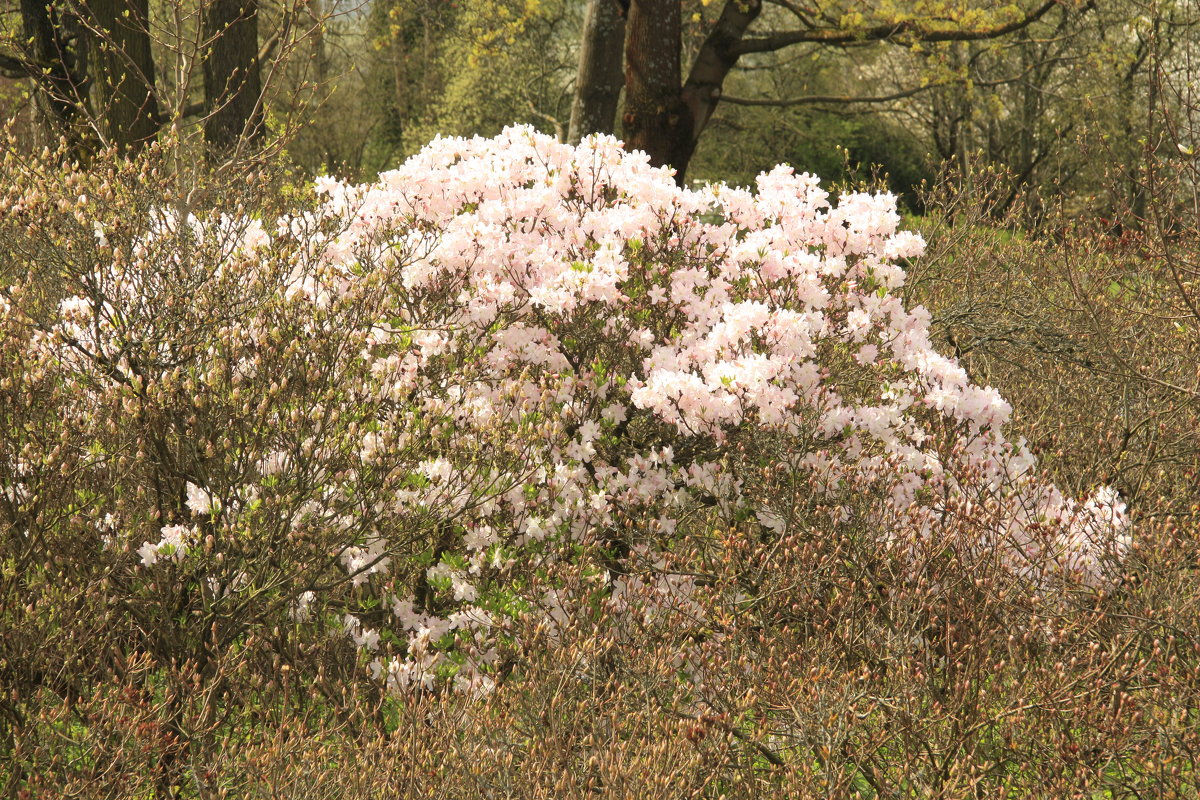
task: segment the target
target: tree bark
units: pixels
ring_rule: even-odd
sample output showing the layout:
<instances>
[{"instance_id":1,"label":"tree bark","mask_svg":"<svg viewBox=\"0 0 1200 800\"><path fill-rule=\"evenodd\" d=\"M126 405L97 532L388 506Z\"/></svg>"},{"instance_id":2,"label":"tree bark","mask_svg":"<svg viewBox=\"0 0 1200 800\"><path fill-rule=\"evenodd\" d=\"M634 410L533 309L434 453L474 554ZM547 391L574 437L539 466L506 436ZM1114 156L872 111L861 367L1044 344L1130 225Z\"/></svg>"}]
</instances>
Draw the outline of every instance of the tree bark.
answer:
<instances>
[{"instance_id":1,"label":"tree bark","mask_svg":"<svg viewBox=\"0 0 1200 800\"><path fill-rule=\"evenodd\" d=\"M679 0L633 0L630 7L626 35L626 93L623 130L626 146L631 150L641 150L648 154L654 166L675 166L677 182L682 186L685 170L694 149L693 122L690 110L682 99L680 55L681 31L681 13Z\"/></svg>"},{"instance_id":2,"label":"tree bark","mask_svg":"<svg viewBox=\"0 0 1200 800\"><path fill-rule=\"evenodd\" d=\"M724 81L740 57L734 49L742 39L751 23L758 17L762 9L762 0L730 0L724 7L721 15L699 50L683 89L683 100L691 111L693 122L693 147L709 121L721 98Z\"/></svg>"},{"instance_id":3,"label":"tree bark","mask_svg":"<svg viewBox=\"0 0 1200 800\"><path fill-rule=\"evenodd\" d=\"M325 33L327 14L323 0L307 0L307 10L311 24L312 52L314 63L315 80L318 86L325 87L328 81L329 73L330 59L325 39Z\"/></svg>"},{"instance_id":4,"label":"tree bark","mask_svg":"<svg viewBox=\"0 0 1200 800\"><path fill-rule=\"evenodd\" d=\"M87 64L87 39L74 15L49 0L20 0L22 32L27 48L22 55L27 73L34 83L34 95L43 134L47 145L61 136L66 137L70 151L76 155L82 155L88 91Z\"/></svg>"},{"instance_id":5,"label":"tree bark","mask_svg":"<svg viewBox=\"0 0 1200 800\"><path fill-rule=\"evenodd\" d=\"M260 68L258 61L258 0L213 0L204 8L203 31L208 47L203 66L206 103L204 122L205 140L214 152L227 152L242 142L256 142L265 135Z\"/></svg>"},{"instance_id":6,"label":"tree bark","mask_svg":"<svg viewBox=\"0 0 1200 800\"><path fill-rule=\"evenodd\" d=\"M588 0L583 29L575 92L568 132L568 141L575 145L588 133L601 133L610 134L614 132L619 96L623 83L623 55L625 39L625 21L615 0Z\"/></svg>"},{"instance_id":7,"label":"tree bark","mask_svg":"<svg viewBox=\"0 0 1200 800\"><path fill-rule=\"evenodd\" d=\"M148 0L91 0L86 6L91 15L89 23L97 40L93 61L100 127L108 142L127 152L135 152L155 139L161 121L155 89L155 67L151 50Z\"/></svg>"}]
</instances>

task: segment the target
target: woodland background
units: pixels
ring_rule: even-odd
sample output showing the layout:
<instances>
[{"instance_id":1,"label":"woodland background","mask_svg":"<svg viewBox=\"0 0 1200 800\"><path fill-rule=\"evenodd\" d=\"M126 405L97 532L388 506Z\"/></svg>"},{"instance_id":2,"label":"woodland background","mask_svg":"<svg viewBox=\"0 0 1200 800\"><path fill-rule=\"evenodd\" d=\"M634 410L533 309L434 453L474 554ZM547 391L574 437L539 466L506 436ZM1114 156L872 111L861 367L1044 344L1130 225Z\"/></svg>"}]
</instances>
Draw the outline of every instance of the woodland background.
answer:
<instances>
[{"instance_id":1,"label":"woodland background","mask_svg":"<svg viewBox=\"0 0 1200 800\"><path fill-rule=\"evenodd\" d=\"M10 491L0 495L0 793L7 797L633 797L1195 797L1200 795L1200 420L1200 6L1191 0L631 0L203 0L0 0L0 286L22 284L30 317L51 315L61 297L84 293L98 243L87 213L106 220L110 238L134 242L163 205L215 216L230 209L261 220L313 202L312 177L323 174L368 182L439 135L491 135L522 122L571 142L592 131L613 132L685 181L745 184L780 161L818 175L831 187L887 187L930 247L906 267L905 303L928 306L938 346L1014 405L1013 432L1026 437L1048 477L1072 495L1113 485L1134 517L1134 549L1111 587L1072 591L1052 603L986 562L940 553L917 580L880 555L870 532L826 528L805 541L720 540L719 579L737 585L752 573L766 599L719 644L709 713L674 701L670 647L624 647L588 622L549 633L531 621L519 674L484 702L434 693L397 700L380 691L337 623L302 637L286 603L199 606L194 586L148 579L134 552L101 552L96 520L74 511L68 465L88 454L58 447L75 429L53 413L54 387L30 402L16 347L0 340L0 452L47 454L44 537L24 535L31 516ZM282 575L309 556L286 544L268 566ZM139 313L174 320L179 298L165 294ZM113 436L148 437L118 408L109 422ZM146 474L163 475L164 465L132 444L128 456ZM194 412L163 406L162 423L191 431ZM918 632L922 647L878 635L884 629ZM603 680L581 675L579 663L603 664ZM144 481L133 467L113 480Z\"/></svg>"},{"instance_id":2,"label":"woodland background","mask_svg":"<svg viewBox=\"0 0 1200 800\"><path fill-rule=\"evenodd\" d=\"M771 1L643 3L624 10L618 0L440 0L160 3L147 1L51 2L7 3L0 28L0 111L23 146L65 135L78 153L94 153L106 146L137 149L168 128L185 134L202 128L207 144L227 150L238 140L276 143L302 171L366 179L409 156L435 135L494 135L505 125L523 121L570 141L592 131L613 132L694 180L749 184L757 173L782 161L834 181L854 170L878 172L915 207L917 186L951 168L963 174L984 165L998 166L1011 177L1010 206L1019 193L1112 218L1144 212L1144 193L1137 188L1147 149L1161 155L1157 116L1183 101L1196 53L1196 9L1185 3L1114 1L855 3Z\"/></svg>"}]
</instances>

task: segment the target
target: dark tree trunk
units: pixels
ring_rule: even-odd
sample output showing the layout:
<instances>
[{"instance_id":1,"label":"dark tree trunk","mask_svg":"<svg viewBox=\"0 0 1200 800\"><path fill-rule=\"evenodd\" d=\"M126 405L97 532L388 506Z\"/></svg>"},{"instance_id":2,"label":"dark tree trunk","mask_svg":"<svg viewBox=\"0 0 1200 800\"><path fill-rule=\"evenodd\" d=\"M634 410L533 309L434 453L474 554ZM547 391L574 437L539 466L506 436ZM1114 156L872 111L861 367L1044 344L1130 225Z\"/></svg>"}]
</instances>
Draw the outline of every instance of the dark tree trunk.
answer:
<instances>
[{"instance_id":1,"label":"dark tree trunk","mask_svg":"<svg viewBox=\"0 0 1200 800\"><path fill-rule=\"evenodd\" d=\"M760 14L763 0L732 0L726 3L719 18L698 52L682 92L683 100L690 110L692 119L692 150L720 101L724 81L740 57L735 48L744 36L749 26ZM686 171L686 163L678 168Z\"/></svg>"},{"instance_id":2,"label":"dark tree trunk","mask_svg":"<svg viewBox=\"0 0 1200 800\"><path fill-rule=\"evenodd\" d=\"M575 93L569 126L568 141L576 145L583 136L593 133L614 133L619 96L624 81L622 60L625 40L625 21L615 0L588 0L583 29Z\"/></svg>"},{"instance_id":3,"label":"dark tree trunk","mask_svg":"<svg viewBox=\"0 0 1200 800\"><path fill-rule=\"evenodd\" d=\"M90 23L97 37L93 63L101 127L108 141L126 152L134 152L154 140L160 125L159 111L155 89L155 71L150 42L148 0L93 0L86 5L91 14Z\"/></svg>"},{"instance_id":4,"label":"dark tree trunk","mask_svg":"<svg viewBox=\"0 0 1200 800\"><path fill-rule=\"evenodd\" d=\"M728 0L720 16L698 52L686 82L681 87L680 50L681 37L679 3L666 0L633 0L628 24L626 50L626 111L624 117L624 133L627 147L645 150L656 165L669 164L676 169L676 180L681 186L699 138L720 101L724 81L740 56L737 46L761 11L761 0Z\"/></svg>"},{"instance_id":5,"label":"dark tree trunk","mask_svg":"<svg viewBox=\"0 0 1200 800\"><path fill-rule=\"evenodd\" d=\"M203 66L206 103L204 122L205 140L216 153L232 150L242 141L252 142L261 139L265 133L261 93L260 66L258 60L258 0L212 0L205 8L203 26L208 47Z\"/></svg>"},{"instance_id":6,"label":"dark tree trunk","mask_svg":"<svg viewBox=\"0 0 1200 800\"><path fill-rule=\"evenodd\" d=\"M1027 27L1060 5L1059 0L1047 0L1018 19L991 26L972 29L946 29L926 27L921 21L889 22L858 29L814 26L808 23L795 29L747 37L748 28L761 13L763 0L726 0L720 17L700 49L685 85L680 86L681 21L679 0L632 0L626 32L626 95L623 131L628 148L645 150L653 164L674 166L677 180L681 185L697 141L720 101L723 82L741 55L778 51L804 42L833 47L857 46L866 41L895 41L903 39L931 42L970 42L996 39Z\"/></svg>"},{"instance_id":7,"label":"dark tree trunk","mask_svg":"<svg viewBox=\"0 0 1200 800\"><path fill-rule=\"evenodd\" d=\"M81 155L84 149L88 89L87 68L87 38L75 15L48 0L20 0L23 39L27 49L22 55L27 71L35 86L34 94L41 126L47 144L64 136L73 155Z\"/></svg>"},{"instance_id":8,"label":"dark tree trunk","mask_svg":"<svg viewBox=\"0 0 1200 800\"><path fill-rule=\"evenodd\" d=\"M1018 151L1014 166L1018 175L1028 176L1032 173L1035 162L1036 129L1041 116L1041 92L1044 88L1044 83L1028 80L1021 83L1021 104L1020 127L1018 139ZM1035 46L1024 30L1018 40L1018 45L1021 56L1022 74L1033 74L1037 64L1037 57L1033 50Z\"/></svg>"},{"instance_id":9,"label":"dark tree trunk","mask_svg":"<svg viewBox=\"0 0 1200 800\"><path fill-rule=\"evenodd\" d=\"M680 58L681 16L679 0L633 0L630 7L626 33L626 91L623 133L627 149L645 151L655 166L669 165L676 168L676 180L681 184L694 147L692 114L682 99Z\"/></svg>"}]
</instances>

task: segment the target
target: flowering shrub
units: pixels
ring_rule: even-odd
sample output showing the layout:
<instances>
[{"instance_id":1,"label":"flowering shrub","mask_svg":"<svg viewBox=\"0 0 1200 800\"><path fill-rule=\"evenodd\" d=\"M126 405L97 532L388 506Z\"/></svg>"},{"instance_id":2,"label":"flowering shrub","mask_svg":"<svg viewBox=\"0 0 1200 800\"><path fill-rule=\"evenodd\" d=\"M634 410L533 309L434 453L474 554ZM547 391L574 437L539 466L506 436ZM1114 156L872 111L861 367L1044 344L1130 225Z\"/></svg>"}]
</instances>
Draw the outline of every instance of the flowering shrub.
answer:
<instances>
[{"instance_id":1,"label":"flowering shrub","mask_svg":"<svg viewBox=\"0 0 1200 800\"><path fill-rule=\"evenodd\" d=\"M1128 521L1114 492L1074 501L1038 479L1029 449L1003 432L1012 410L996 390L974 385L962 367L932 349L925 309L905 307L895 293L905 279L898 261L921 255L922 238L902 230L890 195L847 194L832 205L816 179L781 167L760 177L756 193L720 185L689 191L611 138L593 137L574 149L522 127L493 139L438 139L399 169L361 187L320 180L315 208L274 218L238 213L195 217L184 204L147 207L145 227L91 214L85 188L67 218L87 233L72 255L92 266L71 278L66 298L34 298L30 283L14 280L0 303L4 365L0 404L10 409L0 450L5 521L29 535L55 536L65 518L95 531L86 556L110 566L130 613L147 617L168 606L195 629L194 658L252 629L232 623L263 607L295 628L327 628L362 651L365 667L394 693L444 685L483 695L521 661L517 621L536 617L552 630L582 613L640 624L680 613L707 626L715 587L700 567L719 530L765 542L835 530L849 519L881 549L913 554L964 528L952 545L997 560L1014 579L1047 591L1063 581L1099 585L1128 544ZM3 202L11 222L35 221L49 200L16 187ZM726 604L754 603L753 586L721 586ZM702 679L682 640L679 666Z\"/></svg>"}]
</instances>

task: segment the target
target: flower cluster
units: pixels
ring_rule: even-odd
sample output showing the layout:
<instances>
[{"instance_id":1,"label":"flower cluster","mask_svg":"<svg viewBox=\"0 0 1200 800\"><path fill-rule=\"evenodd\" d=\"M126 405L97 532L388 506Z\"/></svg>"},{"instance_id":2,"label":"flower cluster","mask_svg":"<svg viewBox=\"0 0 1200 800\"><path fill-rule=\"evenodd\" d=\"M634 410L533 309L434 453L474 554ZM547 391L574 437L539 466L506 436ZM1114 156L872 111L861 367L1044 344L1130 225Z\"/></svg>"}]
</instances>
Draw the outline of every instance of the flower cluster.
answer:
<instances>
[{"instance_id":1,"label":"flower cluster","mask_svg":"<svg viewBox=\"0 0 1200 800\"><path fill-rule=\"evenodd\" d=\"M834 204L817 179L782 166L760 177L755 191L720 185L688 190L611 137L595 136L572 148L527 128L510 128L495 139L437 139L402 167L360 187L321 179L317 209L266 223L225 217L181 222L169 214L139 243L141 262L103 264L91 281L98 291L61 302L57 326L32 341L49 368L93 376L77 382L84 396L105 379L128 388L130 414L142 414L153 383L190 396L210 391L239 420L256 420L260 435L236 440L206 428L208 447L182 447L178 517L137 550L147 570L170 568L192 554L201 531L212 531L213 549L253 550L246 541L302 541L320 531L339 581L301 569L285 584L291 620L307 625L323 607L362 651L371 673L399 692L446 682L471 693L494 687L511 619L541 613L551 622L598 601L620 617L680 608L701 616L693 579L676 566L679 543L727 521L752 522L770 537L815 524L758 474L786 475L809 482L835 517L843 513L847 485L883 544L936 537L950 514L980 520L978 540L1030 580L1104 582L1105 562L1127 547L1128 521L1118 497L1106 490L1076 502L1037 479L1028 447L1003 433L1013 410L993 388L974 385L963 367L933 349L926 310L906 307L897 293L906 275L898 262L922 254L921 236L901 230L893 196L845 193ZM177 273L187 264L163 259L161 241L184 235L220 252L220 268L193 282L213 313L225 313L210 344L174 339L165 319L132 333L127 310L151 304L160 283L138 263ZM548 585L565 565L587 578L569 588ZM337 613L314 588L348 586ZM239 302L240 286L266 293L270 302ZM281 355L264 367L263 349Z\"/></svg>"}]
</instances>

